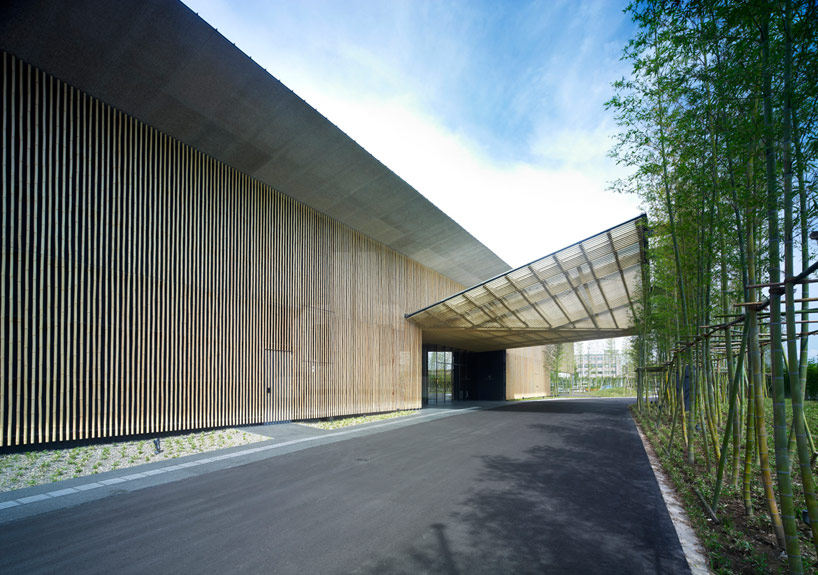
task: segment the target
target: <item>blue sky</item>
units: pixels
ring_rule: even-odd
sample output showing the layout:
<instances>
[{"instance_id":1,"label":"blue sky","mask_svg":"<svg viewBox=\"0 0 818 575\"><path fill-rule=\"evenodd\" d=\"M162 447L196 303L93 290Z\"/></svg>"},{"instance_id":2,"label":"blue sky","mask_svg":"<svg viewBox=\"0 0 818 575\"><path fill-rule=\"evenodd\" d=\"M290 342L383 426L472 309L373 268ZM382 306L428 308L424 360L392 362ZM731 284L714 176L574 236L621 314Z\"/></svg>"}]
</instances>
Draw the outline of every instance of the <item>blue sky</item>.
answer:
<instances>
[{"instance_id":1,"label":"blue sky","mask_svg":"<svg viewBox=\"0 0 818 575\"><path fill-rule=\"evenodd\" d=\"M606 155L615 126L602 104L611 96L610 83L629 71L618 57L634 26L622 12L624 2L592 0L528 2L320 1L256 1L186 0L189 6L231 41L509 263L518 266L640 214L636 198L606 192L607 182L623 174Z\"/></svg>"}]
</instances>

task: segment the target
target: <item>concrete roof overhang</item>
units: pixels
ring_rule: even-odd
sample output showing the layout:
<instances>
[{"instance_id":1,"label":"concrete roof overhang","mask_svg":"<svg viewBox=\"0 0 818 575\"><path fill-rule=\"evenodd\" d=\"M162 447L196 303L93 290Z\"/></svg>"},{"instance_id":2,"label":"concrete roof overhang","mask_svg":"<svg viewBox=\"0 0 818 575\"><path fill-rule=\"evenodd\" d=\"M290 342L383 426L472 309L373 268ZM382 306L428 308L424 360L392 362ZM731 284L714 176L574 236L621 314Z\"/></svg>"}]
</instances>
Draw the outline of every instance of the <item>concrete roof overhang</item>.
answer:
<instances>
[{"instance_id":1,"label":"concrete roof overhang","mask_svg":"<svg viewBox=\"0 0 818 575\"><path fill-rule=\"evenodd\" d=\"M505 262L185 6L174 0L5 0L0 7L0 48L199 150L357 230L432 269L466 286L509 269Z\"/></svg>"},{"instance_id":2,"label":"concrete roof overhang","mask_svg":"<svg viewBox=\"0 0 818 575\"><path fill-rule=\"evenodd\" d=\"M646 217L642 215L520 267L483 282L406 316L423 329L423 342L475 351L485 351L633 335L646 258L644 229Z\"/></svg>"}]
</instances>

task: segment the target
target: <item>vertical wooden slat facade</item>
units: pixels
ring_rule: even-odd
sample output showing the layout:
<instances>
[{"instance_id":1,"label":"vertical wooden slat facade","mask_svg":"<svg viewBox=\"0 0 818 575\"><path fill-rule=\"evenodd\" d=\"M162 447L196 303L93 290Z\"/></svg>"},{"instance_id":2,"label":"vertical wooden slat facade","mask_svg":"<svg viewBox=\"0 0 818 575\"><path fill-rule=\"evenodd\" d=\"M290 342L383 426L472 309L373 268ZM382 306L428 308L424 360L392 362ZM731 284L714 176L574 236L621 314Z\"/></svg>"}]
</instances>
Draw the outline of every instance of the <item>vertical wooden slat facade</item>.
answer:
<instances>
[{"instance_id":1,"label":"vertical wooden slat facade","mask_svg":"<svg viewBox=\"0 0 818 575\"><path fill-rule=\"evenodd\" d=\"M462 286L354 230L185 145L12 56L2 52L2 251L0 255L0 447L420 407L421 331L402 316L459 290ZM272 356L281 365L266 365Z\"/></svg>"},{"instance_id":2,"label":"vertical wooden slat facade","mask_svg":"<svg viewBox=\"0 0 818 575\"><path fill-rule=\"evenodd\" d=\"M534 346L530 347L510 349L506 351L506 399L521 399L533 397L541 397L550 395L550 366L547 361L549 356L545 349L549 346Z\"/></svg>"}]
</instances>

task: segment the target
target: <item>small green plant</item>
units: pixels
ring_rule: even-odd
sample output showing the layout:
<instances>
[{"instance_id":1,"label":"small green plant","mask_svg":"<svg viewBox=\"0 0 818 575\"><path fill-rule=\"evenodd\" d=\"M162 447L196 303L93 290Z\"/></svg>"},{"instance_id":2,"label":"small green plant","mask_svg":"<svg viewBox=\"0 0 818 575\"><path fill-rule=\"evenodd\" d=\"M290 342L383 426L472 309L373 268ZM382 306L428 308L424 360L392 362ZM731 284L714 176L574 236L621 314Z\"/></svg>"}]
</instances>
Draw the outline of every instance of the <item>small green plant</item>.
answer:
<instances>
[{"instance_id":1,"label":"small green plant","mask_svg":"<svg viewBox=\"0 0 818 575\"><path fill-rule=\"evenodd\" d=\"M751 558L751 562L756 569L756 573L769 573L768 561L767 556L763 553L753 553Z\"/></svg>"},{"instance_id":2,"label":"small green plant","mask_svg":"<svg viewBox=\"0 0 818 575\"><path fill-rule=\"evenodd\" d=\"M752 550L752 544L745 539L740 539L736 541L736 548L741 551L749 554Z\"/></svg>"}]
</instances>

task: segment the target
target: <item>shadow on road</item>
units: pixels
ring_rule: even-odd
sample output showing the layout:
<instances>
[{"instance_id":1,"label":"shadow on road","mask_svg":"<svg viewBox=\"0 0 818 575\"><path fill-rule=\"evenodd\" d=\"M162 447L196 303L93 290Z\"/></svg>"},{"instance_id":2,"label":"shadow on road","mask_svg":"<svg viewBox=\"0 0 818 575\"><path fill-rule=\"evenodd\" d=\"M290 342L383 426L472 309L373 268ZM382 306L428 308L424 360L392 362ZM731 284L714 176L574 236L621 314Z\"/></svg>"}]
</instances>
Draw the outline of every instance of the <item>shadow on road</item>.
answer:
<instances>
[{"instance_id":1,"label":"shadow on road","mask_svg":"<svg viewBox=\"0 0 818 575\"><path fill-rule=\"evenodd\" d=\"M631 422L621 414L622 404L609 406L579 402L543 402L508 406L496 410L542 415L525 427L525 434L536 439L522 457L480 456L482 470L476 487L467 493L445 524L434 523L422 540L412 545L408 555L383 561L364 570L374 573L535 573L558 572L585 573L689 573L660 495Z\"/></svg>"}]
</instances>

